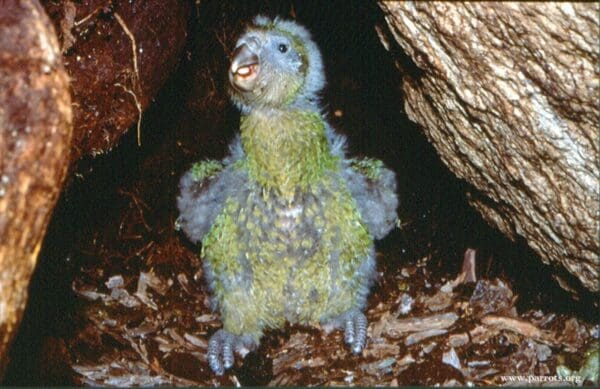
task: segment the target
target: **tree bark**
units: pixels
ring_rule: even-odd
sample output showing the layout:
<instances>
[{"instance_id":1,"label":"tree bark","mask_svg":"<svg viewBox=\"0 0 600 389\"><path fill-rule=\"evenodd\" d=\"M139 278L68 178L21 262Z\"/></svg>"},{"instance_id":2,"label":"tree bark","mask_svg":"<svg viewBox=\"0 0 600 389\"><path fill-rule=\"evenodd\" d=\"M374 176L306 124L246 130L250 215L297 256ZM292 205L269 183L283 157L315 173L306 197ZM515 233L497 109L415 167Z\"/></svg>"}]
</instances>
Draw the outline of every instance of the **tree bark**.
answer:
<instances>
[{"instance_id":1,"label":"tree bark","mask_svg":"<svg viewBox=\"0 0 600 389\"><path fill-rule=\"evenodd\" d=\"M61 44L64 63L71 80L74 120L74 142L73 161L87 155L97 156L112 149L124 133L134 124L141 124L142 114L178 63L186 40L189 17L193 6L191 1L171 1L157 0L133 1L85 0L76 2L43 0L43 4L54 24ZM141 142L144 134L138 134Z\"/></svg>"},{"instance_id":2,"label":"tree bark","mask_svg":"<svg viewBox=\"0 0 600 389\"><path fill-rule=\"evenodd\" d=\"M421 72L404 72L405 112L421 126L443 160L456 175L472 184L479 191L470 195L470 202L486 220L513 239L521 235L546 263L562 265L592 291L599 291L599 190L598 139L599 46L598 3L577 4L559 3L445 3L380 1L392 36Z\"/></svg>"},{"instance_id":3,"label":"tree bark","mask_svg":"<svg viewBox=\"0 0 600 389\"><path fill-rule=\"evenodd\" d=\"M8 349L17 329L27 301L28 287L48 222L62 186L68 166L71 143L72 117L68 78L64 69L56 35L49 19L37 0L0 0L0 380L8 361Z\"/></svg>"}]
</instances>

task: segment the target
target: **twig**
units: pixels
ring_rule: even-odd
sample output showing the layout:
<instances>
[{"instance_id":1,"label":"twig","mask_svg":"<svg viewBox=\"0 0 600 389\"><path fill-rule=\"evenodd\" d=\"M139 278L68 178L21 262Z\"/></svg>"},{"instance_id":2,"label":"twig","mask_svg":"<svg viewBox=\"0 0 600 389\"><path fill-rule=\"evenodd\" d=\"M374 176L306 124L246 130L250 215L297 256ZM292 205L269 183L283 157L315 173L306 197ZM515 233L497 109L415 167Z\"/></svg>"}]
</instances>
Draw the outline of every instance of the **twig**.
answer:
<instances>
[{"instance_id":1,"label":"twig","mask_svg":"<svg viewBox=\"0 0 600 389\"><path fill-rule=\"evenodd\" d=\"M131 192L121 188L119 189L118 190L119 194L129 197L133 200L138 207L141 205L146 209L150 209L146 202L145 202L139 197L138 197L137 193Z\"/></svg>"},{"instance_id":2,"label":"twig","mask_svg":"<svg viewBox=\"0 0 600 389\"><path fill-rule=\"evenodd\" d=\"M230 58L231 58L233 54L232 53L227 44L226 45L224 41L226 38L226 36L221 37L218 31L215 28L214 33L216 38L222 47L229 59ZM226 32L223 31L223 35L226 35Z\"/></svg>"},{"instance_id":3,"label":"twig","mask_svg":"<svg viewBox=\"0 0 600 389\"><path fill-rule=\"evenodd\" d=\"M136 251L135 254L136 256L141 257L142 253L150 249L154 243L154 241L150 241L144 246Z\"/></svg>"},{"instance_id":4,"label":"twig","mask_svg":"<svg viewBox=\"0 0 600 389\"><path fill-rule=\"evenodd\" d=\"M141 220L144 226L148 232L152 230L152 229L145 220L144 213L142 206L146 208L147 209L149 209L148 205L135 194L136 193L129 192L123 189L118 189L119 194L124 195L130 198L133 202L137 210Z\"/></svg>"},{"instance_id":5,"label":"twig","mask_svg":"<svg viewBox=\"0 0 600 389\"><path fill-rule=\"evenodd\" d=\"M465 252L463 262L461 274L464 274L464 283L473 283L477 281L476 272L476 249L468 248Z\"/></svg>"},{"instance_id":6,"label":"twig","mask_svg":"<svg viewBox=\"0 0 600 389\"><path fill-rule=\"evenodd\" d=\"M118 83L113 84L124 89L124 91L133 96L136 107L138 111L137 132L137 142L138 146L141 146L141 130L142 112L142 108L137 96L134 92L126 87L122 84Z\"/></svg>"},{"instance_id":7,"label":"twig","mask_svg":"<svg viewBox=\"0 0 600 389\"><path fill-rule=\"evenodd\" d=\"M76 26L76 27L84 23L97 13L98 11L102 9L102 7L99 7L97 8L86 16L79 20L74 22L74 26Z\"/></svg>"},{"instance_id":8,"label":"twig","mask_svg":"<svg viewBox=\"0 0 600 389\"><path fill-rule=\"evenodd\" d=\"M114 15L120 25L126 34L129 38L131 42L132 50L132 55L134 71L135 79L134 85L137 92L141 94L141 89L139 72L137 56L137 46L135 38L119 14L115 12ZM123 87L123 89L134 97L136 106L138 110L137 135L137 142L138 146L141 146L141 130L142 112L142 108L140 103L135 93L134 92ZM114 85L120 85L119 83Z\"/></svg>"}]
</instances>

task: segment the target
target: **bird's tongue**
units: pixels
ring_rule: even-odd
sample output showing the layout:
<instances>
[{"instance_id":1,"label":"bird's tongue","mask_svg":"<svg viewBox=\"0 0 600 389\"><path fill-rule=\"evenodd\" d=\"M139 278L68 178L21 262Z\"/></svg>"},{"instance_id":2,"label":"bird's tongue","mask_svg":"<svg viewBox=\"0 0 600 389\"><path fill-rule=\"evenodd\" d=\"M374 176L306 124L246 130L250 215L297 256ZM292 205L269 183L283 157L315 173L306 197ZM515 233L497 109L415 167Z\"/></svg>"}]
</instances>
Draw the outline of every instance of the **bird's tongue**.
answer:
<instances>
[{"instance_id":1,"label":"bird's tongue","mask_svg":"<svg viewBox=\"0 0 600 389\"><path fill-rule=\"evenodd\" d=\"M248 64L250 65L245 65L238 68L235 74L244 79L250 78L256 75L258 69L258 65L256 64Z\"/></svg>"}]
</instances>

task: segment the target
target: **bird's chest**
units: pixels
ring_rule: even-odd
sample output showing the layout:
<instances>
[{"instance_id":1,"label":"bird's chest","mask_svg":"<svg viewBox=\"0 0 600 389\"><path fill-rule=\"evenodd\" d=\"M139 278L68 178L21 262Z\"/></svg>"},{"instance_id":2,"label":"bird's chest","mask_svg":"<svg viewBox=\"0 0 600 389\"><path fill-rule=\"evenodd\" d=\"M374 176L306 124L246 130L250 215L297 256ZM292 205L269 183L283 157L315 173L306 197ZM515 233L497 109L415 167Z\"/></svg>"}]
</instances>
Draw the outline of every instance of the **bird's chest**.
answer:
<instances>
[{"instance_id":1,"label":"bird's chest","mask_svg":"<svg viewBox=\"0 0 600 389\"><path fill-rule=\"evenodd\" d=\"M264 317L279 319L284 318L291 322L313 323L325 312L331 310L331 296L339 293L354 275L360 263L366 256L371 242L349 195L335 178L323 182L298 196L291 202L279 196L267 195L258 187L250 189L228 203L203 245L205 257L225 284L234 283L243 287L250 294L260 300Z\"/></svg>"},{"instance_id":2,"label":"bird's chest","mask_svg":"<svg viewBox=\"0 0 600 389\"><path fill-rule=\"evenodd\" d=\"M248 218L256 218L261 220L259 228L241 230L242 241L247 243L244 249L249 267L253 270L253 289L268 289L267 305L274 315L280 315L292 322L312 322L316 316L315 312L322 312L327 302L331 281L331 259L339 249L330 235L338 227L327 222L325 209L335 199L332 194L321 191L318 198L312 194L306 194L292 203L287 203L274 198L266 202L255 199L255 204L248 204L245 211Z\"/></svg>"},{"instance_id":3,"label":"bird's chest","mask_svg":"<svg viewBox=\"0 0 600 389\"><path fill-rule=\"evenodd\" d=\"M254 267L265 265L272 269L278 269L282 272L292 273L295 267L312 257L322 237L326 222L325 222L322 208L331 200L330 196L325 196L318 201L311 195L307 195L292 202L287 202L274 196L267 199L250 197L245 207L242 207L242 211L246 215L240 215L241 220L250 220L250 228L244 228L240 229L241 240L245 243L247 252L253 253L250 264Z\"/></svg>"}]
</instances>

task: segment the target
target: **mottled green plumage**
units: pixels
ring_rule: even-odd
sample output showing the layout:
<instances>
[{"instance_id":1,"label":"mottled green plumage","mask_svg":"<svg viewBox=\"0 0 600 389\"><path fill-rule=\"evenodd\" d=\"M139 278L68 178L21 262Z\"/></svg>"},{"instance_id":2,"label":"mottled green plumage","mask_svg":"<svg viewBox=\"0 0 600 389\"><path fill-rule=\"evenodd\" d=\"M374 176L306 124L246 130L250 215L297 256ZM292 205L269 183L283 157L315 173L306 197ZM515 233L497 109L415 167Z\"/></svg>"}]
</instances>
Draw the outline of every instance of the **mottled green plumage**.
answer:
<instances>
[{"instance_id":1,"label":"mottled green plumage","mask_svg":"<svg viewBox=\"0 0 600 389\"><path fill-rule=\"evenodd\" d=\"M362 159L351 159L350 163L353 169L355 169L371 180L378 180L384 167L383 162L379 160L371 158L364 158Z\"/></svg>"},{"instance_id":2,"label":"mottled green plumage","mask_svg":"<svg viewBox=\"0 0 600 389\"><path fill-rule=\"evenodd\" d=\"M245 203L230 198L203 241L202 255L219 278L239 279L244 267L252 269L253 278L249 281L230 288L217 280L214 291L220 307L225 329L235 334L249 333L258 340L264 327L279 328L286 320L314 325L354 307L362 280L354 276L372 246L372 238L363 224L352 197L337 173L340 168L339 159L331 154L325 134L325 125L321 117L313 112L296 111L278 117L246 116L242 118L241 137L246 156L236 164L236 168L247 170L250 180L257 189ZM298 196L317 199L290 221L285 215L272 220L272 214L285 214ZM303 237L301 228L285 228L292 221L296 226L305 224L310 233ZM264 196L266 211L255 205L255 196ZM339 265L332 269L330 259L332 255L339 256ZM322 231L317 242L312 231ZM339 290L333 300L330 295L333 289ZM275 202L272 197L278 197L282 202ZM337 273L333 279L332 270Z\"/></svg>"},{"instance_id":3,"label":"mottled green plumage","mask_svg":"<svg viewBox=\"0 0 600 389\"><path fill-rule=\"evenodd\" d=\"M275 113L269 112L269 117L264 113L258 112L243 116L240 127L242 144L246 153L246 161L245 166L248 170L250 178L262 185L267 190L273 189L285 198L291 201L297 189L303 192L309 189L311 185L317 184L327 170L335 169L338 158L334 157L330 152L325 133L325 124L319 114L311 111L292 110Z\"/></svg>"},{"instance_id":4,"label":"mottled green plumage","mask_svg":"<svg viewBox=\"0 0 600 389\"><path fill-rule=\"evenodd\" d=\"M369 289L375 278L373 238L381 238L393 227L396 217L395 176L380 161L373 159L346 159L343 139L333 131L321 113L317 96L324 84L320 53L306 30L292 22L259 17L237 43L229 74L231 98L242 112L240 123L240 138L233 143L231 156L221 162L207 161L197 163L181 178L178 205L181 213L177 223L194 243L201 241L205 273L213 295L213 301L223 320L223 329L211 336L207 357L211 367L218 375L233 364L233 350L256 346L265 329L281 327L286 321L305 324L330 324L344 328L346 341L354 352L360 352L366 341L367 320L362 312Z\"/></svg>"},{"instance_id":5,"label":"mottled green plumage","mask_svg":"<svg viewBox=\"0 0 600 389\"><path fill-rule=\"evenodd\" d=\"M192 166L191 170L193 177L196 181L201 181L212 177L223 169L223 165L221 162L213 160L207 160L205 161L197 162Z\"/></svg>"}]
</instances>

